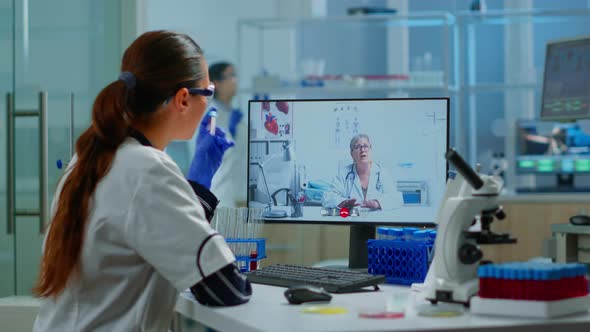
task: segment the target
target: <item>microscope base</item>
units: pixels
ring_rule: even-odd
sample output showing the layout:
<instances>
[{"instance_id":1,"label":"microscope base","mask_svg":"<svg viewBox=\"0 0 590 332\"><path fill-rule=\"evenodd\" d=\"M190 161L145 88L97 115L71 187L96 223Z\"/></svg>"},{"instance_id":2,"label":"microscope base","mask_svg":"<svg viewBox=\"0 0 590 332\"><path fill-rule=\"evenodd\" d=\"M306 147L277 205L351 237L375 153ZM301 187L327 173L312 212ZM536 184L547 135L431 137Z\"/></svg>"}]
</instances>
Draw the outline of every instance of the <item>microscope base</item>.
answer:
<instances>
[{"instance_id":1,"label":"microscope base","mask_svg":"<svg viewBox=\"0 0 590 332\"><path fill-rule=\"evenodd\" d=\"M287 212L282 210L270 210L263 214L263 217L266 218L283 218L287 217Z\"/></svg>"},{"instance_id":2,"label":"microscope base","mask_svg":"<svg viewBox=\"0 0 590 332\"><path fill-rule=\"evenodd\" d=\"M471 297L477 294L479 290L479 281L477 278L458 284L459 283L443 280L438 280L434 282L434 285L429 285L425 298L435 305L438 302L445 302L460 303L468 306Z\"/></svg>"}]
</instances>

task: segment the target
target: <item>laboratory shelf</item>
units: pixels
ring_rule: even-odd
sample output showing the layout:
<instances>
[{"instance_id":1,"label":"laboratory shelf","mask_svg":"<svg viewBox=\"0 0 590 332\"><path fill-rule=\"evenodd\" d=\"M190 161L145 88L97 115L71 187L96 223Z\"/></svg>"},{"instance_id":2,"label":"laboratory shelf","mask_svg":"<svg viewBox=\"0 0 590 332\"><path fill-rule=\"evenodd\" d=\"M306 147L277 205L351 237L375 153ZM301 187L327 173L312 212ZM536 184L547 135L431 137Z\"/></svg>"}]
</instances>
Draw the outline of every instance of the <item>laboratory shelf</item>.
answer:
<instances>
[{"instance_id":1,"label":"laboratory shelf","mask_svg":"<svg viewBox=\"0 0 590 332\"><path fill-rule=\"evenodd\" d=\"M366 93L376 96L388 97L393 93L450 95L459 91L457 86L458 76L455 52L458 53L455 15L445 11L428 11L423 12L370 15L315 17L292 19L245 19L238 22L238 65L240 72L240 92L247 94L285 95L326 94L333 98L344 97ZM414 32L435 35L438 41L425 50L415 48L409 39L399 42L403 35L410 35ZM311 77L327 77L323 84L305 83ZM346 37L347 43L345 49L339 41ZM372 79L373 76L392 76ZM422 58L417 66L416 58ZM343 56L343 51L350 56Z\"/></svg>"},{"instance_id":2,"label":"laboratory shelf","mask_svg":"<svg viewBox=\"0 0 590 332\"><path fill-rule=\"evenodd\" d=\"M462 85L461 90L468 93L487 92L502 92L518 90L528 90L541 88L540 83L529 83L515 84L493 83L476 83L478 84Z\"/></svg>"},{"instance_id":3,"label":"laboratory shelf","mask_svg":"<svg viewBox=\"0 0 590 332\"><path fill-rule=\"evenodd\" d=\"M500 25L527 23L554 23L571 22L572 19L587 19L590 15L590 9L560 10L542 10L489 10L483 13L477 12L461 11L457 16L457 20L459 24L477 24Z\"/></svg>"},{"instance_id":4,"label":"laboratory shelf","mask_svg":"<svg viewBox=\"0 0 590 332\"><path fill-rule=\"evenodd\" d=\"M331 24L362 24L366 23L373 24L381 24L395 26L419 27L432 26L451 25L455 23L455 18L452 14L445 12L420 12L408 14L392 14L374 15L352 16L314 17L298 19L248 19L240 21L238 25L249 26L264 30L269 29L276 29L297 28L302 24L313 23L330 25Z\"/></svg>"},{"instance_id":5,"label":"laboratory shelf","mask_svg":"<svg viewBox=\"0 0 590 332\"><path fill-rule=\"evenodd\" d=\"M455 93L459 91L458 87L441 85L422 85L420 86L403 86L381 87L360 87L356 86L340 87L321 86L313 87L290 87L268 88L255 88L249 87L240 89L240 93L253 94L259 93L276 94L297 94L313 92L314 93L350 93L373 92L381 92L385 93L400 92L413 92L434 91L438 92L443 91L448 91L452 93Z\"/></svg>"}]
</instances>

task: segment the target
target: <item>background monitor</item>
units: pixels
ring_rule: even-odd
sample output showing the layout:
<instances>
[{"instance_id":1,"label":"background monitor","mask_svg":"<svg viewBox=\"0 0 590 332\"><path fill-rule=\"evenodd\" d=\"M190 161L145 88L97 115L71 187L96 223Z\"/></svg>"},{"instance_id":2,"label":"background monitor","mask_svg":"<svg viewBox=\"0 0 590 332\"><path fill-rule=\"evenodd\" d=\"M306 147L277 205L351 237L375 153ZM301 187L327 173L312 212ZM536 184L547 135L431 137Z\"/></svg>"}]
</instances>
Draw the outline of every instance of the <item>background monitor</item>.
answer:
<instances>
[{"instance_id":1,"label":"background monitor","mask_svg":"<svg viewBox=\"0 0 590 332\"><path fill-rule=\"evenodd\" d=\"M569 123L535 120L518 120L516 128L516 170L518 174L543 174L558 175L554 191L563 191L574 190L574 174L590 174L590 121L582 121Z\"/></svg>"},{"instance_id":2,"label":"background monitor","mask_svg":"<svg viewBox=\"0 0 590 332\"><path fill-rule=\"evenodd\" d=\"M574 120L582 118L590 118L590 36L586 37L552 42L547 44L542 98L541 118L547 120Z\"/></svg>"},{"instance_id":3,"label":"background monitor","mask_svg":"<svg viewBox=\"0 0 590 332\"><path fill-rule=\"evenodd\" d=\"M266 208L265 222L374 225L379 224L408 225L434 225L438 207L445 190L447 164L444 155L448 148L449 122L449 100L445 98L426 99L282 100L249 101L249 206ZM377 199L381 208L359 206L349 210L349 215L341 216L338 204L346 199L357 197L357 203L364 203L359 198L363 189L353 165L352 138L359 134L368 136L370 143L365 140L358 140L358 158L369 158L373 164L366 194L367 200Z\"/></svg>"}]
</instances>

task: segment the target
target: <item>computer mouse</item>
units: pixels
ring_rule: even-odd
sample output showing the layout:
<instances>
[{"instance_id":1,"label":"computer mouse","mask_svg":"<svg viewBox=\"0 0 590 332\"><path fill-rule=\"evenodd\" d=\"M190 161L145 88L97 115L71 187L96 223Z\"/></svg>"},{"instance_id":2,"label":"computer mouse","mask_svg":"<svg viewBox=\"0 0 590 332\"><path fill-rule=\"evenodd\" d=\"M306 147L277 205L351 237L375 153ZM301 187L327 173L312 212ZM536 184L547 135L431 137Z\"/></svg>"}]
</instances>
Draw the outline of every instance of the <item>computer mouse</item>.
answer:
<instances>
[{"instance_id":1,"label":"computer mouse","mask_svg":"<svg viewBox=\"0 0 590 332\"><path fill-rule=\"evenodd\" d=\"M581 225L590 226L590 216L586 215L575 215L571 217L570 218L570 223L574 225Z\"/></svg>"},{"instance_id":2,"label":"computer mouse","mask_svg":"<svg viewBox=\"0 0 590 332\"><path fill-rule=\"evenodd\" d=\"M332 297L324 288L310 285L300 285L298 286L292 286L285 290L284 294L286 298L290 304L299 304L307 302L324 301L330 301Z\"/></svg>"}]
</instances>

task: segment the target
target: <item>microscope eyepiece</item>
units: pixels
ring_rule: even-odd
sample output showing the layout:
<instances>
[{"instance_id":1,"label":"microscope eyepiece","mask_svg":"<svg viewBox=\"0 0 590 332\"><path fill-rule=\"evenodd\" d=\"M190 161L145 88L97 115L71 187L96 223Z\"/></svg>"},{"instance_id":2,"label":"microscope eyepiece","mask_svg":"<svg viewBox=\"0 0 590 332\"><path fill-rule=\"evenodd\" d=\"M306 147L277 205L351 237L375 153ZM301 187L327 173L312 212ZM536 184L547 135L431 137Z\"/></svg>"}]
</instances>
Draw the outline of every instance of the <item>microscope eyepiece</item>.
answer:
<instances>
[{"instance_id":1,"label":"microscope eyepiece","mask_svg":"<svg viewBox=\"0 0 590 332\"><path fill-rule=\"evenodd\" d=\"M471 166L469 166L456 150L450 148L445 155L445 157L457 170L474 189L477 190L481 188L484 183Z\"/></svg>"}]
</instances>

